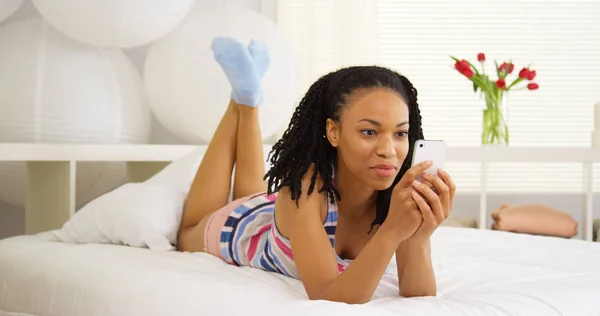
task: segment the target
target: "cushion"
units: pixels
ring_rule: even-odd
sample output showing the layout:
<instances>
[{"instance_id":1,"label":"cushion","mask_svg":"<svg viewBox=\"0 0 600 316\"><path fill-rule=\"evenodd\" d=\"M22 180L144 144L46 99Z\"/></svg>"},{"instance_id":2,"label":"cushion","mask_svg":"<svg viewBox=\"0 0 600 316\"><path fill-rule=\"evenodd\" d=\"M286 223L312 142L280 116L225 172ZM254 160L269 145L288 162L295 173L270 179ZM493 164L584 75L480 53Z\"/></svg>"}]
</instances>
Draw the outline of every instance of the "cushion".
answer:
<instances>
[{"instance_id":1,"label":"cushion","mask_svg":"<svg viewBox=\"0 0 600 316\"><path fill-rule=\"evenodd\" d=\"M492 213L493 222L492 229L504 231L561 237L568 238L576 236L578 232L578 223L567 213L543 204L524 204L511 206L504 204Z\"/></svg>"},{"instance_id":2,"label":"cushion","mask_svg":"<svg viewBox=\"0 0 600 316\"><path fill-rule=\"evenodd\" d=\"M54 241L59 241L71 243L103 243L120 244L137 247L149 248L153 250L174 250L176 243L184 202L203 155L203 150L199 148L184 156L173 161L155 175L143 183L128 183L104 194L86 204L58 230L54 234Z\"/></svg>"},{"instance_id":3,"label":"cushion","mask_svg":"<svg viewBox=\"0 0 600 316\"><path fill-rule=\"evenodd\" d=\"M183 209L186 198L204 153L204 146L172 162L152 177L142 183L131 183L125 184L91 201L83 207L58 230L54 234L54 240L72 243L107 243L149 248L153 250L174 250ZM264 145L263 150L266 158L271 150L270 145ZM265 169L269 165L265 162Z\"/></svg>"},{"instance_id":4,"label":"cushion","mask_svg":"<svg viewBox=\"0 0 600 316\"><path fill-rule=\"evenodd\" d=\"M128 183L89 202L64 224L62 228L54 233L55 241L74 243L100 243L121 244L131 246L149 248L153 250L173 250L175 245L185 197L181 192L169 186L158 184L136 183Z\"/></svg>"}]
</instances>

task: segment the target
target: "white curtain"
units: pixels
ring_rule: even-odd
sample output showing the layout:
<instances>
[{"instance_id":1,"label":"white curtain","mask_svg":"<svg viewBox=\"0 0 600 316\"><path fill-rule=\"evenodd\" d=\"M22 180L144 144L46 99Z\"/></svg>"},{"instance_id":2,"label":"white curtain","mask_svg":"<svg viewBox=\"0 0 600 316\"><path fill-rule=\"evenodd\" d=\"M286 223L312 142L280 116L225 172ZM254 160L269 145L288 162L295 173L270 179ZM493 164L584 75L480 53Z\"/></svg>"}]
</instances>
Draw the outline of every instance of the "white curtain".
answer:
<instances>
[{"instance_id":1,"label":"white curtain","mask_svg":"<svg viewBox=\"0 0 600 316\"><path fill-rule=\"evenodd\" d=\"M517 65L516 72L531 63L538 74L534 81L541 85L538 91L511 91L508 99L511 146L576 147L589 147L594 126L594 104L600 101L600 1L594 0L422 0L416 1L400 0L330 1L278 0L278 21L300 50L308 84L329 70L350 64L378 63L393 68L406 75L418 89L426 138L446 140L450 146L480 146L482 101L475 95L469 82L455 71L449 54L476 62L476 54L483 51L487 56L486 71L492 70L494 58L500 62L511 59ZM584 172L579 164L495 164L490 168L489 189L496 192L514 193L529 192L584 192ZM479 191L479 165L450 163L447 168L452 172L462 191ZM596 182L600 185L600 168L596 167Z\"/></svg>"}]
</instances>

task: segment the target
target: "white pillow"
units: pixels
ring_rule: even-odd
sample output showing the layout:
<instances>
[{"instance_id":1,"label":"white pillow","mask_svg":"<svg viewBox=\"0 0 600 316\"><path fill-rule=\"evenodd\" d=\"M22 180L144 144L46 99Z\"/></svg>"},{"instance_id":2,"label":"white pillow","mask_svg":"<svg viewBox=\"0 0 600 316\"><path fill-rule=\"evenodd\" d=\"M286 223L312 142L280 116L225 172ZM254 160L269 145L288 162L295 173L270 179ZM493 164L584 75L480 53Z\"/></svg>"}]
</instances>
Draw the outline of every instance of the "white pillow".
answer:
<instances>
[{"instance_id":1,"label":"white pillow","mask_svg":"<svg viewBox=\"0 0 600 316\"><path fill-rule=\"evenodd\" d=\"M53 240L71 243L98 243L121 244L131 246L148 248L152 250L174 250L183 209L183 205L197 169L203 156L204 148L199 148L190 153L173 161L158 173L148 180L142 183L128 183L102 195L88 203L79 210L65 223L61 229L55 232Z\"/></svg>"},{"instance_id":2,"label":"white pillow","mask_svg":"<svg viewBox=\"0 0 600 316\"><path fill-rule=\"evenodd\" d=\"M127 183L93 200L80 209L62 228L54 233L54 240L71 243L102 243L121 244L138 247L146 247L152 250L174 250L185 200L204 154L205 147L201 147L188 154L175 160L155 175L143 183ZM264 145L264 154L266 159L272 146ZM265 160L265 169L269 165Z\"/></svg>"},{"instance_id":3,"label":"white pillow","mask_svg":"<svg viewBox=\"0 0 600 316\"><path fill-rule=\"evenodd\" d=\"M180 223L185 196L171 187L159 184L137 183L128 183L93 200L80 209L61 229L55 232L55 240L70 243L98 243L121 244L137 247L144 247L153 250L173 250L176 243L178 227Z\"/></svg>"}]
</instances>

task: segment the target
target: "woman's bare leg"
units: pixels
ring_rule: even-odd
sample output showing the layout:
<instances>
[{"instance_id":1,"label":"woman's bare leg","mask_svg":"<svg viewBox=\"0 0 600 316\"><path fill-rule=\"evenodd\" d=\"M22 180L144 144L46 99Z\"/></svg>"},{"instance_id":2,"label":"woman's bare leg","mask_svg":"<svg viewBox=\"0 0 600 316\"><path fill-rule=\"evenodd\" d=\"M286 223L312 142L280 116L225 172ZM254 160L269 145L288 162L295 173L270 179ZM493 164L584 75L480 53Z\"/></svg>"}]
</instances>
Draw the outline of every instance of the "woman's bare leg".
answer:
<instances>
[{"instance_id":1,"label":"woman's bare leg","mask_svg":"<svg viewBox=\"0 0 600 316\"><path fill-rule=\"evenodd\" d=\"M208 146L195 176L185 203L178 238L178 249L184 251L204 251L204 228L209 215L227 204L231 188L231 178L236 156L236 144L237 140L239 111L234 101L230 101L229 105L216 130Z\"/></svg>"},{"instance_id":2,"label":"woman's bare leg","mask_svg":"<svg viewBox=\"0 0 600 316\"><path fill-rule=\"evenodd\" d=\"M213 40L212 47L216 61L220 64L232 87L232 98L237 101L231 101L210 143L193 182L184 208L178 240L179 249L186 251L204 251L204 232L209 215L227 205L231 187L231 175L234 164L236 164L234 191L234 199L266 190L266 185L262 179L264 175L264 158L256 105L260 102L259 98L260 81L267 69L270 61L267 47L261 42L251 41L247 48L240 42L231 38L218 37ZM248 105L237 104L242 102Z\"/></svg>"},{"instance_id":3,"label":"woman's bare leg","mask_svg":"<svg viewBox=\"0 0 600 316\"><path fill-rule=\"evenodd\" d=\"M258 107L251 107L244 105L237 105L239 113L239 118L237 136L236 163L233 193L233 198L236 199L257 193L266 191L266 183L263 179L265 172L264 163L265 165L265 159L263 151L263 145L259 122Z\"/></svg>"},{"instance_id":4,"label":"woman's bare leg","mask_svg":"<svg viewBox=\"0 0 600 316\"><path fill-rule=\"evenodd\" d=\"M265 172L264 168L265 160L259 121L258 107L251 107L240 105L239 108L240 118L239 116L236 157L236 167L233 193L235 199L257 193L266 191L267 187L263 179ZM270 64L270 55L267 47L264 43L252 40L248 46L249 53L255 65L257 74L259 78L263 78Z\"/></svg>"}]
</instances>

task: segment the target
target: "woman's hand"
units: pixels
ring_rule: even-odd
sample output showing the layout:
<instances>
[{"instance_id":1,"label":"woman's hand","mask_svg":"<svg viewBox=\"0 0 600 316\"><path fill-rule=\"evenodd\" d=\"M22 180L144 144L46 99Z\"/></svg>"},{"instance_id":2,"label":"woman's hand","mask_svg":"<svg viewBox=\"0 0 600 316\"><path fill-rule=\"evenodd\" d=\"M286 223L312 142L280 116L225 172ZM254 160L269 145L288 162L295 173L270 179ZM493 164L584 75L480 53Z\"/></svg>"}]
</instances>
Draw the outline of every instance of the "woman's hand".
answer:
<instances>
[{"instance_id":1,"label":"woman's hand","mask_svg":"<svg viewBox=\"0 0 600 316\"><path fill-rule=\"evenodd\" d=\"M431 161L426 161L411 167L403 176L393 189L390 201L390 205L387 217L380 229L385 232L390 234L399 243L405 240L414 233L421 224L423 219L422 213L411 194L414 190L411 185L417 178L417 177L431 166Z\"/></svg>"},{"instance_id":2,"label":"woman's hand","mask_svg":"<svg viewBox=\"0 0 600 316\"><path fill-rule=\"evenodd\" d=\"M449 174L443 170L439 169L437 175L426 173L420 174L427 182L431 183L438 193L434 192L434 190L426 184L418 181L413 181L413 189L411 194L414 201L417 205L422 215L423 220L419 228L407 240L408 244L415 245L419 245L425 243L431 235L449 215L451 211L456 187Z\"/></svg>"}]
</instances>

